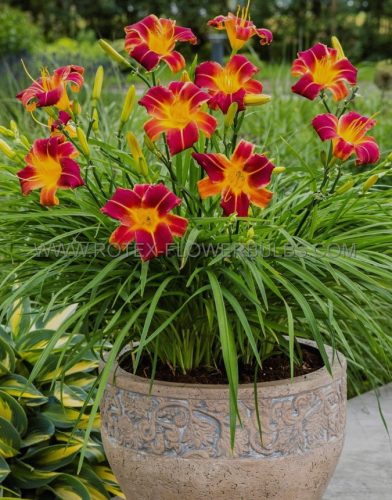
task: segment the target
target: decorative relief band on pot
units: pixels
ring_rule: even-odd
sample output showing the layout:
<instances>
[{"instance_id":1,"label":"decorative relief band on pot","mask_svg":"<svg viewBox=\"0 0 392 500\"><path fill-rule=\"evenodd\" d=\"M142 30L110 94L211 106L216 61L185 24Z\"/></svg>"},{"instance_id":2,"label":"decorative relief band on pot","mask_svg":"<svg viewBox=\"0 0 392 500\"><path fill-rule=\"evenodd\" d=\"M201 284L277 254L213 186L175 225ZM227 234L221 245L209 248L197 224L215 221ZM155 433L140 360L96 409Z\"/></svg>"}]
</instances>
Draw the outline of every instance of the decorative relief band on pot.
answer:
<instances>
[{"instance_id":1,"label":"decorative relief band on pot","mask_svg":"<svg viewBox=\"0 0 392 500\"><path fill-rule=\"evenodd\" d=\"M143 394L126 390L108 385L102 407L104 432L113 443L143 454L188 458L231 458L235 457L248 458L274 458L305 453L326 443L343 439L344 435L346 390L345 378L341 378L310 392L303 392L280 397L264 397L259 394L259 402L262 436L261 442L254 399L240 400L238 403L242 424L237 426L235 448L233 453L230 448L230 438L228 404L226 400L218 399L191 399L187 400L155 396L147 397Z\"/></svg>"}]
</instances>

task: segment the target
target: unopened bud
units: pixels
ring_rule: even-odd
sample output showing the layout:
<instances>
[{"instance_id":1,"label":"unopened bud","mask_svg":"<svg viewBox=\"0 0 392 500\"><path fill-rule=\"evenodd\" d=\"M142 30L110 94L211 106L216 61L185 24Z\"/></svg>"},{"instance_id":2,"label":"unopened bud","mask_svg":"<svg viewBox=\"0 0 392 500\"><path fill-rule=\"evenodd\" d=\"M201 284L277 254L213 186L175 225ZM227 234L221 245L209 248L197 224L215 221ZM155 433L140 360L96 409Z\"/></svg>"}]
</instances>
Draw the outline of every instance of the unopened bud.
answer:
<instances>
[{"instance_id":1,"label":"unopened bud","mask_svg":"<svg viewBox=\"0 0 392 500\"><path fill-rule=\"evenodd\" d=\"M249 239L253 239L255 235L255 232L253 227L252 227L248 229L247 234L247 238Z\"/></svg>"},{"instance_id":2,"label":"unopened bud","mask_svg":"<svg viewBox=\"0 0 392 500\"><path fill-rule=\"evenodd\" d=\"M336 191L337 194L342 194L350 190L354 185L355 184L353 179L349 179L349 180L339 187Z\"/></svg>"},{"instance_id":3,"label":"unopened bud","mask_svg":"<svg viewBox=\"0 0 392 500\"><path fill-rule=\"evenodd\" d=\"M15 158L16 154L11 148L4 140L0 139L0 151L6 156L11 159Z\"/></svg>"},{"instance_id":4,"label":"unopened bud","mask_svg":"<svg viewBox=\"0 0 392 500\"><path fill-rule=\"evenodd\" d=\"M26 136L22 135L19 138L19 142L23 145L28 149L30 149L31 145L29 141Z\"/></svg>"},{"instance_id":5,"label":"unopened bud","mask_svg":"<svg viewBox=\"0 0 392 500\"><path fill-rule=\"evenodd\" d=\"M139 160L139 167L141 174L145 177L147 177L149 172L148 167L146 160L143 155Z\"/></svg>"},{"instance_id":6,"label":"unopened bud","mask_svg":"<svg viewBox=\"0 0 392 500\"><path fill-rule=\"evenodd\" d=\"M90 150L85 133L84 132L81 128L78 127L77 130L77 135L79 142L80 147L83 153L86 157L90 157Z\"/></svg>"},{"instance_id":7,"label":"unopened bud","mask_svg":"<svg viewBox=\"0 0 392 500\"><path fill-rule=\"evenodd\" d=\"M79 115L80 115L81 111L81 106L78 101L74 101L72 104L72 110L75 117Z\"/></svg>"},{"instance_id":8,"label":"unopened bud","mask_svg":"<svg viewBox=\"0 0 392 500\"><path fill-rule=\"evenodd\" d=\"M336 36L332 36L331 40L332 46L333 48L337 50L338 55L338 59L342 59L346 57L345 56L343 49L339 40Z\"/></svg>"},{"instance_id":9,"label":"unopened bud","mask_svg":"<svg viewBox=\"0 0 392 500\"><path fill-rule=\"evenodd\" d=\"M188 72L185 70L184 70L181 75L181 77L180 81L183 82L191 82L191 79Z\"/></svg>"},{"instance_id":10,"label":"unopened bud","mask_svg":"<svg viewBox=\"0 0 392 500\"><path fill-rule=\"evenodd\" d=\"M364 182L362 189L364 193L367 191L378 181L379 177L377 174L375 174L371 176Z\"/></svg>"},{"instance_id":11,"label":"unopened bud","mask_svg":"<svg viewBox=\"0 0 392 500\"><path fill-rule=\"evenodd\" d=\"M92 118L92 128L94 131L94 132L98 131L99 127L99 116L98 112L96 108L93 109Z\"/></svg>"},{"instance_id":12,"label":"unopened bud","mask_svg":"<svg viewBox=\"0 0 392 500\"><path fill-rule=\"evenodd\" d=\"M392 152L390 153L389 154L386 159L388 161L392 161Z\"/></svg>"},{"instance_id":13,"label":"unopened bud","mask_svg":"<svg viewBox=\"0 0 392 500\"><path fill-rule=\"evenodd\" d=\"M282 166L280 167L275 167L272 172L272 174L277 175L282 173L285 172L286 168L287 167Z\"/></svg>"},{"instance_id":14,"label":"unopened bud","mask_svg":"<svg viewBox=\"0 0 392 500\"><path fill-rule=\"evenodd\" d=\"M236 114L238 110L238 103L236 102L232 102L229 107L227 112L224 118L224 127L227 128L231 127L233 124Z\"/></svg>"},{"instance_id":15,"label":"unopened bud","mask_svg":"<svg viewBox=\"0 0 392 500\"><path fill-rule=\"evenodd\" d=\"M16 123L14 120L11 120L10 123L10 128L15 136L19 135L19 131Z\"/></svg>"},{"instance_id":16,"label":"unopened bud","mask_svg":"<svg viewBox=\"0 0 392 500\"><path fill-rule=\"evenodd\" d=\"M246 94L244 98L244 101L245 105L250 106L254 106L263 105L271 101L272 97L270 95L264 94Z\"/></svg>"},{"instance_id":17,"label":"unopened bud","mask_svg":"<svg viewBox=\"0 0 392 500\"><path fill-rule=\"evenodd\" d=\"M101 38L98 42L102 49L115 61L121 64L123 64L129 67L132 67L130 63L106 41L102 39Z\"/></svg>"},{"instance_id":18,"label":"unopened bud","mask_svg":"<svg viewBox=\"0 0 392 500\"><path fill-rule=\"evenodd\" d=\"M92 93L92 99L94 104L96 105L96 103L100 98L101 94L104 75L104 70L103 65L99 66L96 72L93 88Z\"/></svg>"},{"instance_id":19,"label":"unopened bud","mask_svg":"<svg viewBox=\"0 0 392 500\"><path fill-rule=\"evenodd\" d=\"M136 137L132 132L128 132L126 136L127 143L131 153L134 159L138 161L138 160L144 156L139 144L139 143Z\"/></svg>"},{"instance_id":20,"label":"unopened bud","mask_svg":"<svg viewBox=\"0 0 392 500\"><path fill-rule=\"evenodd\" d=\"M126 123L128 120L133 109L135 103L136 93L135 86L131 85L129 88L125 98L120 118L120 121L122 125Z\"/></svg>"},{"instance_id":21,"label":"unopened bud","mask_svg":"<svg viewBox=\"0 0 392 500\"><path fill-rule=\"evenodd\" d=\"M0 127L0 134L6 137L11 137L13 138L15 136L12 130L5 128L7 127L1 126Z\"/></svg>"}]
</instances>

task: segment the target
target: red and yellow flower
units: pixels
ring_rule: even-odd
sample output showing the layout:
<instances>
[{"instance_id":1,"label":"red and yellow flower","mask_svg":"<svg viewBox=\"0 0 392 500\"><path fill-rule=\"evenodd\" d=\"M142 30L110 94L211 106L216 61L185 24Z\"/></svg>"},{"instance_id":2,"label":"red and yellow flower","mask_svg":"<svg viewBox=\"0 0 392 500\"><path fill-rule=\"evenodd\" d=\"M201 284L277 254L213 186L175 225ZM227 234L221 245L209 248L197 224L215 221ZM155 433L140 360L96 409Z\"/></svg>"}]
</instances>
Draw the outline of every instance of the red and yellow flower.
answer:
<instances>
[{"instance_id":1,"label":"red and yellow flower","mask_svg":"<svg viewBox=\"0 0 392 500\"><path fill-rule=\"evenodd\" d=\"M41 77L36 80L31 86L17 94L17 97L22 103L28 111L33 111L37 108L50 106L54 106L61 110L68 111L71 105L67 90L68 83L73 92L78 92L82 86L84 81L83 75L84 71L83 67L72 65L57 68L52 75L44 68L41 72Z\"/></svg>"},{"instance_id":2,"label":"red and yellow flower","mask_svg":"<svg viewBox=\"0 0 392 500\"><path fill-rule=\"evenodd\" d=\"M227 113L228 109L232 102L237 102L239 110L245 110L245 104L244 99L247 94L260 94L263 88L262 84L258 81L251 78L258 72L258 68L254 65L243 55L234 55L224 67L217 63L210 61L202 63L196 68L195 75L195 84L200 87L207 89L210 95L212 96L208 102L209 107L214 110L220 108L223 113Z\"/></svg>"},{"instance_id":3,"label":"red and yellow flower","mask_svg":"<svg viewBox=\"0 0 392 500\"><path fill-rule=\"evenodd\" d=\"M62 131L66 131L71 138L76 137L76 130L75 126L71 122L71 117L68 113L64 111L60 111L56 120L55 121L53 117L49 117L48 124L50 128L51 132L51 136L60 135L64 135Z\"/></svg>"},{"instance_id":4,"label":"red and yellow flower","mask_svg":"<svg viewBox=\"0 0 392 500\"><path fill-rule=\"evenodd\" d=\"M182 70L185 66L185 61L182 55L174 49L177 42L187 42L193 44L197 44L197 38L190 29L176 25L176 21L170 19L158 18L154 15L150 15L142 20L125 28L125 48L132 57L143 66L146 70L150 71L156 67L162 59L174 73Z\"/></svg>"},{"instance_id":5,"label":"red and yellow flower","mask_svg":"<svg viewBox=\"0 0 392 500\"><path fill-rule=\"evenodd\" d=\"M198 182L198 190L202 199L219 194L221 195L221 205L226 215L234 213L242 217L247 217L250 203L263 208L267 206L272 197L272 192L264 188L269 184L272 172L275 167L265 155L254 154L254 145L246 141L242 140L237 146L230 158L220 153L193 153L193 157L206 172L208 176Z\"/></svg>"},{"instance_id":6,"label":"red and yellow flower","mask_svg":"<svg viewBox=\"0 0 392 500\"><path fill-rule=\"evenodd\" d=\"M251 20L250 21L249 12L250 0L249 0L247 6L242 8L238 7L237 15L229 12L226 16L221 15L216 17L208 22L208 25L220 30L226 30L229 41L233 51L239 51L248 40L255 35L259 36L261 45L265 45L270 44L273 40L273 36L270 30L262 28L257 28Z\"/></svg>"},{"instance_id":7,"label":"red and yellow flower","mask_svg":"<svg viewBox=\"0 0 392 500\"><path fill-rule=\"evenodd\" d=\"M144 124L145 131L151 141L155 141L162 133L166 134L167 142L172 156L192 146L198 139L200 130L209 138L214 132L217 125L216 119L201 109L202 104L210 99L209 95L191 82L171 82L167 88L162 86L151 87L139 102L153 118Z\"/></svg>"},{"instance_id":8,"label":"red and yellow flower","mask_svg":"<svg viewBox=\"0 0 392 500\"><path fill-rule=\"evenodd\" d=\"M39 139L35 140L29 152L25 157L26 167L18 172L18 176L21 184L21 188L24 195L29 194L32 190L41 189L40 196L40 203L47 206L58 205L59 201L56 195L58 189L76 188L84 184L80 174L80 169L78 164L74 159L79 153L71 143L66 141L64 136L57 135L46 139Z\"/></svg>"},{"instance_id":9,"label":"red and yellow flower","mask_svg":"<svg viewBox=\"0 0 392 500\"><path fill-rule=\"evenodd\" d=\"M314 100L319 95L322 90L329 90L332 94L335 102L345 98L349 92L347 85L355 85L357 80L357 70L346 57L342 57L342 52L334 48L330 48L323 44L318 43L311 48L303 52L299 52L298 57L293 63L292 68L292 75L301 77L296 84L292 87L292 91L309 99Z\"/></svg>"},{"instance_id":10,"label":"red and yellow flower","mask_svg":"<svg viewBox=\"0 0 392 500\"><path fill-rule=\"evenodd\" d=\"M137 249L141 257L145 261L162 254L166 253L175 236L182 237L187 230L188 219L169 213L182 201L163 184L141 184L134 186L134 190L118 188L112 197L101 210L109 216L120 221L120 225L111 235L109 242L120 249L124 249L135 240Z\"/></svg>"},{"instance_id":11,"label":"red and yellow flower","mask_svg":"<svg viewBox=\"0 0 392 500\"><path fill-rule=\"evenodd\" d=\"M344 161L355 154L357 161L357 165L376 163L380 157L380 153L379 148L374 138L365 134L376 124L375 120L359 114L355 112L349 112L338 118L332 114L323 114L316 116L313 120L312 124L322 141L332 140L333 146L333 155L338 158Z\"/></svg>"}]
</instances>

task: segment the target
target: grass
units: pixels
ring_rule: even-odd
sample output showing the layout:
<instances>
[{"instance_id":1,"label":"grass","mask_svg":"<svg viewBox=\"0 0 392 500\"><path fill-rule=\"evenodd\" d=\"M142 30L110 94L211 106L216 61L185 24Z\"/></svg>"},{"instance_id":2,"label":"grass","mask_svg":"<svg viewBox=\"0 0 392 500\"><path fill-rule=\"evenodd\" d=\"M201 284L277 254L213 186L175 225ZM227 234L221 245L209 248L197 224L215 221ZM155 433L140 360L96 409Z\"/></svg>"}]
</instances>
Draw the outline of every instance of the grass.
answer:
<instances>
[{"instance_id":1,"label":"grass","mask_svg":"<svg viewBox=\"0 0 392 500\"><path fill-rule=\"evenodd\" d=\"M287 167L284 175L274 177L272 189L275 193L273 203L253 221L264 248L275 247L276 257L247 262L247 271L235 268L227 270L223 264L225 256L219 255L202 278L204 263L199 267L188 260L187 276L194 276L194 281L186 287L174 261L165 261L160 269L152 264L147 275L146 268L121 255L113 259L106 256L35 256L33 248L43 242L105 242L113 227L84 192L63 193L61 206L50 212L37 205L35 193L22 203L12 165L4 163L0 193L4 208L0 217L2 260L0 296L4 306L24 294L32 295L44 305L81 302L73 328L89 336L103 334L116 341L118 349L129 330L134 329L134 339L142 338L148 351L160 338L167 347L161 354L183 366L194 361L182 359L182 344L197 336L199 344L194 345L195 356L219 348L208 332L219 332L225 349L223 356L234 373L232 338L227 337L231 324L235 335L237 356L250 357L258 350L268 356L270 344L264 340L286 335L318 338L343 350L349 359L351 395L392 380L392 353L390 307L392 301L391 256L392 219L390 177L384 176L370 192L362 195L361 186L372 173L386 172L382 169L345 167L341 183L354 176L357 185L347 194L331 196L320 205L301 239L292 238L304 207L309 201L309 192L320 182L322 174L318 166L321 148L310 123L315 114L324 112L321 105L290 94L291 79L288 65L263 65L261 76L273 98L270 104L249 112L241 134L259 145L259 150L268 153L275 164ZM131 76L115 71L109 64L100 111L100 133L94 144L93 168L103 177L103 193L98 195L101 205L113 191L114 185L123 185L127 166L114 166L107 153L117 154L117 127L125 89L132 81ZM372 83L372 67L362 67L361 72L365 78L357 104L358 111L370 115L378 112L374 134L385 155L391 151L392 115L390 104ZM12 97L24 84L8 72L0 100L0 120L4 125L12 118L30 141L47 133L45 127L41 129ZM217 238L216 230L207 217L194 220L196 229L207 234L206 238ZM140 135L146 116L144 110L138 109L126 127ZM87 111L92 79L90 74L81 96L82 107ZM336 249L345 246L350 249L354 244L355 254L342 254ZM286 255L292 247L304 250L305 254ZM170 351L171 339L178 334L178 347ZM11 289L12 279L23 284L16 290ZM247 228L243 223L239 237L246 235ZM255 313L248 305L261 304ZM159 77L163 82L168 78L164 71Z\"/></svg>"}]
</instances>

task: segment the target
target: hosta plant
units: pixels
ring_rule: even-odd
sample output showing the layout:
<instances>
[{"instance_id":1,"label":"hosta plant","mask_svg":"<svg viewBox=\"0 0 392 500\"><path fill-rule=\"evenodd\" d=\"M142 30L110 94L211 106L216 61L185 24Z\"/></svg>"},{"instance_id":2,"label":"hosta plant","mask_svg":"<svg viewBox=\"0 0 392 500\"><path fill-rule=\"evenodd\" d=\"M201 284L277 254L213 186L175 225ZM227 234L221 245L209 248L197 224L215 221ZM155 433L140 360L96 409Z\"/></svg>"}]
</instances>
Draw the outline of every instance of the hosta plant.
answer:
<instances>
[{"instance_id":1,"label":"hosta plant","mask_svg":"<svg viewBox=\"0 0 392 500\"><path fill-rule=\"evenodd\" d=\"M224 65L211 61L186 63L179 51L182 43L196 44L195 34L170 20L151 15L125 29L125 57L103 40L100 45L128 74L133 83L125 93L121 114L115 116L113 106L103 102L104 70L98 67L94 82L76 63L52 70L28 71L32 82L16 96L39 125L35 137L29 137L14 124L3 130L2 150L8 158L2 181L3 281L0 289L5 309L30 293L40 304L63 305L78 302L81 307L51 336L29 378L38 381L51 361L52 351L67 330L84 334L89 344L112 342L106 366L100 376L87 430L93 430L94 417L110 371L123 347L129 346L127 369L153 379L158 368L186 376L198 371L222 373L230 387L232 443L236 424L236 396L244 367L256 381L267 359L279 354L289 356L291 376L301 364L300 338L313 338L328 369L325 342L344 351L350 361L352 391L363 378L375 385L389 375L384 361L391 352L388 322L392 285L390 246L391 236L390 190L383 182L391 163L371 135L377 120L356 111L357 71L335 38L331 47L321 43L298 54L292 68L295 98L290 120L303 97L314 102L313 120L303 123L303 130L312 130L312 159L304 159L295 144L301 130L268 145L268 132L281 124L268 120L260 133L251 129L256 114L269 113L280 96L264 95L258 67L241 52L252 37L265 46L272 42L272 33L253 24L246 10L211 20L210 27L226 31L233 51ZM81 341L78 336L61 348L65 357L79 359ZM280 155L280 144L291 152L289 161ZM170 71L170 81L161 81L164 72ZM20 285L12 291L13 279Z\"/></svg>"},{"instance_id":2,"label":"hosta plant","mask_svg":"<svg viewBox=\"0 0 392 500\"><path fill-rule=\"evenodd\" d=\"M32 498L47 498L104 499L122 495L105 459L99 433L99 415L95 420L89 439L85 443L84 436L93 397L92 390L98 359L91 353L85 353L77 359L71 361L62 355L64 346L70 346L80 341L80 337L65 333L57 339L45 368L32 384L28 379L32 369L55 332L75 310L74 306L49 314L38 314L26 299L9 310L8 321L0 327L0 489L3 497ZM79 456L84 444L86 448L86 459L81 470L77 473ZM59 373L63 374L62 380L55 381Z\"/></svg>"}]
</instances>

